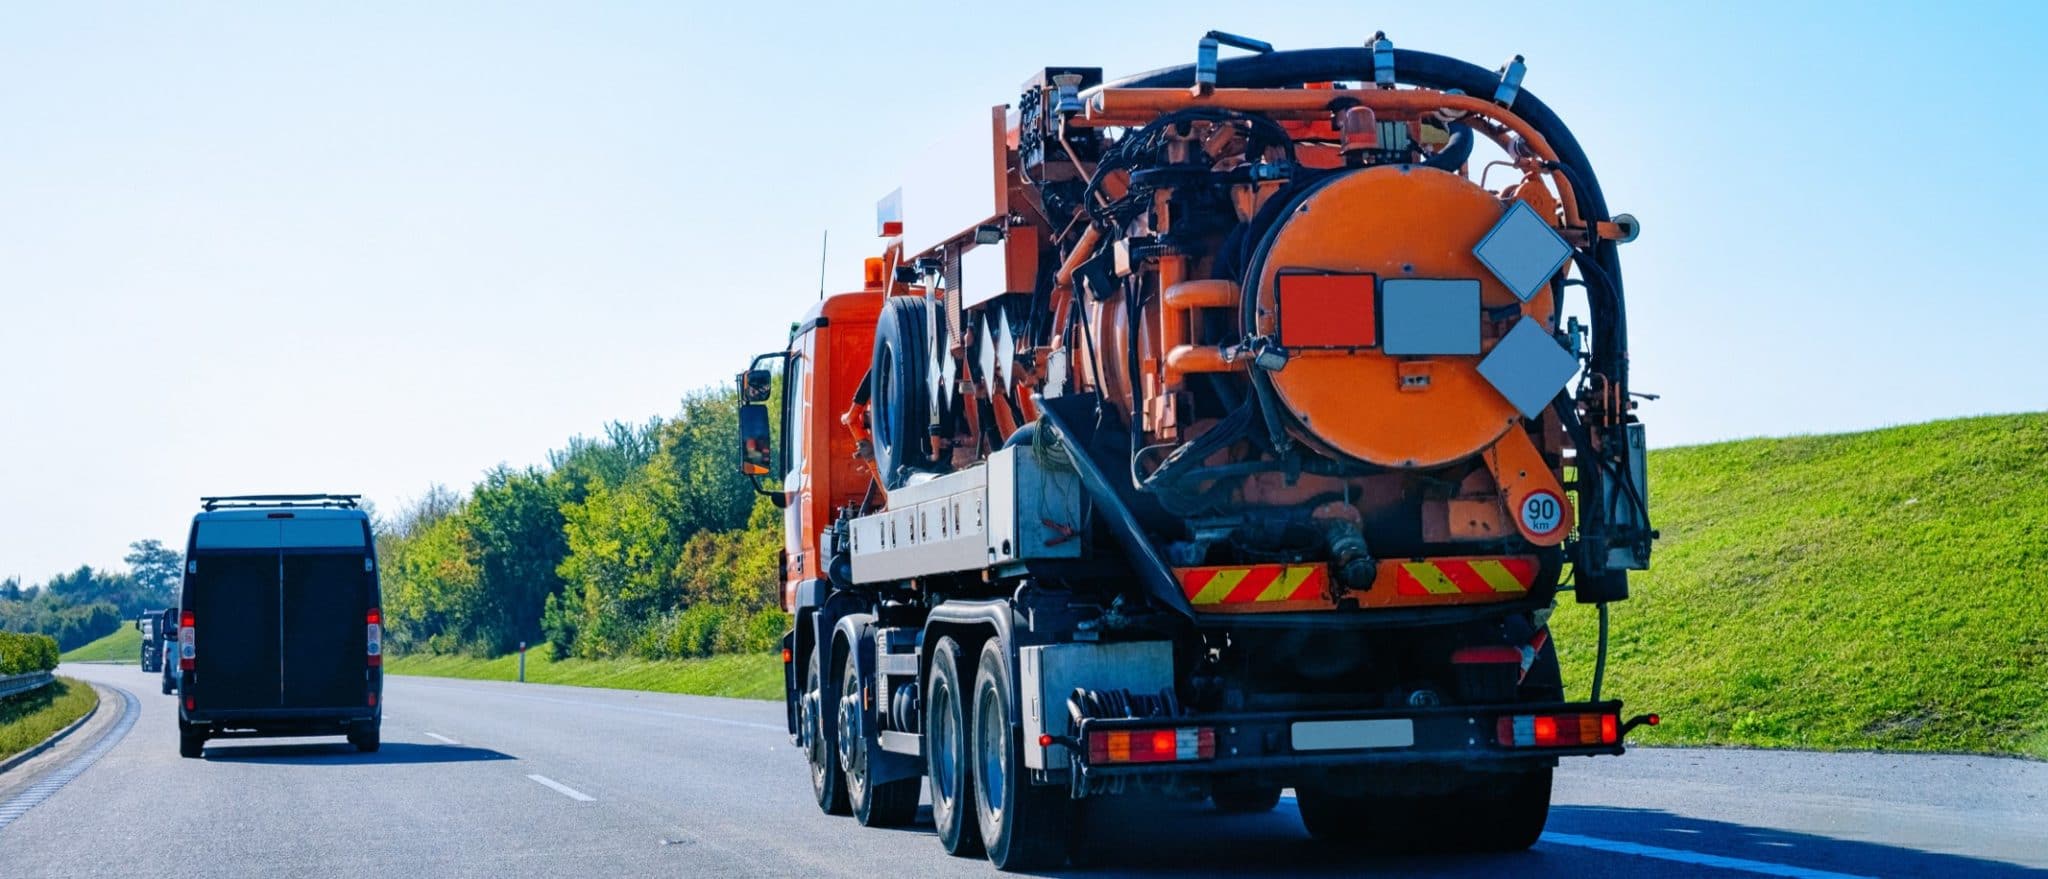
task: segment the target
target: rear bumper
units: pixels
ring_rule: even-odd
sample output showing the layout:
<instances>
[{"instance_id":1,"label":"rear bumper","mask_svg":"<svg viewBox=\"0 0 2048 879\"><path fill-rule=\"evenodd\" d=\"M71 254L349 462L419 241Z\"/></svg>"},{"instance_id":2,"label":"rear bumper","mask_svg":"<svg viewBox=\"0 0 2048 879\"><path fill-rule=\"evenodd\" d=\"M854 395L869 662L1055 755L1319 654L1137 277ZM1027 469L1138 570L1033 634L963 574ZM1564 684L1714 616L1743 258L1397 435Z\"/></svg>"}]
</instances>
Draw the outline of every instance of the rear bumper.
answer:
<instances>
[{"instance_id":1,"label":"rear bumper","mask_svg":"<svg viewBox=\"0 0 2048 879\"><path fill-rule=\"evenodd\" d=\"M1416 765L1453 765L1474 768L1548 764L1558 757L1624 754L1626 729L1619 721L1621 701L1511 704L1357 711L1275 712L1199 714L1172 719L1084 719L1071 743L1072 766L1079 782L1137 776L1249 773L1287 775L1353 767ZM1157 729L1163 726L1213 729L1213 758L1144 763L1090 762L1087 745L1090 733L1123 729ZM1618 731L1613 743L1545 747L1500 745L1497 726L1502 718L1538 714L1590 714L1614 715ZM1337 740L1350 733L1330 731L1368 727L1378 731L1365 736L1379 740L1360 747L1346 747ZM1311 730L1321 741L1307 742ZM1402 731L1410 732L1403 744Z\"/></svg>"},{"instance_id":2,"label":"rear bumper","mask_svg":"<svg viewBox=\"0 0 2048 879\"><path fill-rule=\"evenodd\" d=\"M323 735L345 733L352 724L366 722L379 722L381 718L379 709L360 706L337 708L209 709L202 706L191 710L180 708L180 719L189 724L209 726L214 735L231 735L235 730L267 735Z\"/></svg>"}]
</instances>

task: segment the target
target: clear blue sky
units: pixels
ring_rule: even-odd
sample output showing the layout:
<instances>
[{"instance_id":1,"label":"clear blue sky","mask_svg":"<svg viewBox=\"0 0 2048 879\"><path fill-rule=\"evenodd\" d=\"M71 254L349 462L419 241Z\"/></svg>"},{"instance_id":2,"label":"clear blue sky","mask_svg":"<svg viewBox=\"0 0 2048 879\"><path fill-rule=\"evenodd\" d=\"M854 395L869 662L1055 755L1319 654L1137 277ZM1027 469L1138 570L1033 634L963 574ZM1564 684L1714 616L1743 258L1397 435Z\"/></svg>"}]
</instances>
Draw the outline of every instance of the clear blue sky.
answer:
<instances>
[{"instance_id":1,"label":"clear blue sky","mask_svg":"<svg viewBox=\"0 0 2048 879\"><path fill-rule=\"evenodd\" d=\"M1221 27L1292 47L1357 44L1382 27L1398 44L1493 64L1518 51L1529 58L1528 85L1576 128L1614 205L1643 219L1644 237L1625 249L1638 388L1665 395L1644 410L1656 444L1862 428L1970 413L2048 409L2043 229L2047 7L2019 4L1916 9L1902 4L1554 4L1178 3L882 4L200 4L0 3L0 573L37 581L81 563L116 564L128 540L156 536L176 545L200 493L294 490L362 491L390 510L436 481L464 487L495 463L535 464L570 435L673 411L684 391L727 380L749 354L775 347L816 292L819 230L832 229L832 282L849 285L872 246L872 207L937 127L1009 100L1035 65L1098 64L1114 75L1189 61L1201 32Z\"/></svg>"}]
</instances>

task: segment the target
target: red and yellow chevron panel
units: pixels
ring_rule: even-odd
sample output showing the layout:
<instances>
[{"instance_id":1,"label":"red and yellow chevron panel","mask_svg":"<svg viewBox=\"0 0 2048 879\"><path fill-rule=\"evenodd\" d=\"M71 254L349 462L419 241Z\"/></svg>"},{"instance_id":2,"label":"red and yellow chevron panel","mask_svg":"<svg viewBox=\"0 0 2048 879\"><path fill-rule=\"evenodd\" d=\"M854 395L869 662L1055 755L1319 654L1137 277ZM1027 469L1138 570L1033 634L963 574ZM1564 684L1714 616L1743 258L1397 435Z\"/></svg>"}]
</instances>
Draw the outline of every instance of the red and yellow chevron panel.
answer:
<instances>
[{"instance_id":1,"label":"red and yellow chevron panel","mask_svg":"<svg viewBox=\"0 0 2048 879\"><path fill-rule=\"evenodd\" d=\"M1403 595L1521 593L1527 592L1534 580L1536 569L1535 560L1511 557L1492 559L1442 559L1393 563L1398 567L1395 580L1396 591Z\"/></svg>"},{"instance_id":2,"label":"red and yellow chevron panel","mask_svg":"<svg viewBox=\"0 0 2048 879\"><path fill-rule=\"evenodd\" d=\"M1372 589L1351 593L1346 596L1365 608L1472 604L1508 601L1526 596L1538 574L1538 560L1529 556L1496 557L1450 557L1381 561ZM1186 596L1199 613L1261 613L1334 609L1327 566L1313 563L1187 567L1174 569Z\"/></svg>"},{"instance_id":3,"label":"red and yellow chevron panel","mask_svg":"<svg viewBox=\"0 0 2048 879\"><path fill-rule=\"evenodd\" d=\"M1326 594L1329 585L1327 567L1321 564L1260 564L1179 568L1176 572L1186 596L1197 611L1226 613L1231 612L1269 612L1328 608L1334 606Z\"/></svg>"},{"instance_id":4,"label":"red and yellow chevron panel","mask_svg":"<svg viewBox=\"0 0 2048 879\"><path fill-rule=\"evenodd\" d=\"M1404 560L1382 559L1373 589L1359 596L1361 605L1372 607L1446 605L1484 603L1513 600L1525 596L1534 583L1538 570L1537 559L1527 556L1499 557L1448 557Z\"/></svg>"}]
</instances>

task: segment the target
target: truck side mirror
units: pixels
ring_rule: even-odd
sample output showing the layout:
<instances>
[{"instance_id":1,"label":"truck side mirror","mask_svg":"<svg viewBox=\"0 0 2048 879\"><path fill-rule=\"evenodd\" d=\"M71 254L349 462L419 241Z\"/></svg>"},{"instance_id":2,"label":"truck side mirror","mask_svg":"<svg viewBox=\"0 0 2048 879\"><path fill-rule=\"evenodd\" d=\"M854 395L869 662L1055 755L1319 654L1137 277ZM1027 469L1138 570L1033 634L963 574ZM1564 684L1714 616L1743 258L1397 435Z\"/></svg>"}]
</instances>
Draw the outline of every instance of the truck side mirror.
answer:
<instances>
[{"instance_id":1,"label":"truck side mirror","mask_svg":"<svg viewBox=\"0 0 2048 879\"><path fill-rule=\"evenodd\" d=\"M749 404L764 403L769 399L772 387L772 373L769 369L753 368L739 374L739 390L742 403Z\"/></svg>"},{"instance_id":2,"label":"truck side mirror","mask_svg":"<svg viewBox=\"0 0 2048 879\"><path fill-rule=\"evenodd\" d=\"M758 403L748 403L739 407L739 429L741 444L741 474L751 477L767 476L772 473L773 456L771 446L770 423L766 407ZM766 374L766 370L758 370L753 372Z\"/></svg>"}]
</instances>

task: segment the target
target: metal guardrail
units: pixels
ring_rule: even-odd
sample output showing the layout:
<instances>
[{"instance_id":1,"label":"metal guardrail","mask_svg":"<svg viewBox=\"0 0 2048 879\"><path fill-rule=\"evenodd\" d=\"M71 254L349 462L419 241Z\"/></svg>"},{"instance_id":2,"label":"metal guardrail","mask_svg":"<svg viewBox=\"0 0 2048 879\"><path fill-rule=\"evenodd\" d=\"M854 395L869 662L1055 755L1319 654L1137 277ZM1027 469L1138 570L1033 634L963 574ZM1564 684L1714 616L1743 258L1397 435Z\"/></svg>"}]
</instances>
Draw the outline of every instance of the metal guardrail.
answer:
<instances>
[{"instance_id":1,"label":"metal guardrail","mask_svg":"<svg viewBox=\"0 0 2048 879\"><path fill-rule=\"evenodd\" d=\"M53 678L51 671L37 671L8 676L0 676L0 699L6 698L33 691L52 682Z\"/></svg>"}]
</instances>

